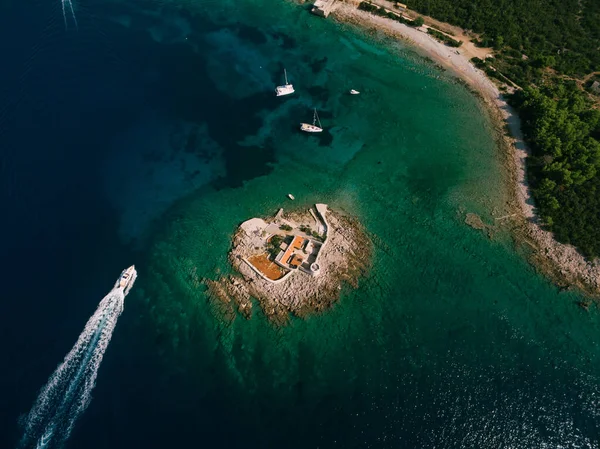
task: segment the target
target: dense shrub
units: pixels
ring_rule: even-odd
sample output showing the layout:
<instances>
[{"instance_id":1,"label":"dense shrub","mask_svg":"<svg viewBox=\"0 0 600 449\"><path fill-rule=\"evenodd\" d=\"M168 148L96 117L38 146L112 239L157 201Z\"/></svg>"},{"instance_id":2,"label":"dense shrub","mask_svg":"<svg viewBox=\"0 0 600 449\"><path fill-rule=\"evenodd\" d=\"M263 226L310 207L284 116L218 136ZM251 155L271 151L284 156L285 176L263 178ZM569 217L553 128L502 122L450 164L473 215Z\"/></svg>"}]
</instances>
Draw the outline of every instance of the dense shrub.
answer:
<instances>
[{"instance_id":1,"label":"dense shrub","mask_svg":"<svg viewBox=\"0 0 600 449\"><path fill-rule=\"evenodd\" d=\"M532 58L537 55L556 57L556 69L571 75L580 75L600 69L600 2L596 0L542 0L535 2L515 0L406 0L408 7L442 21L457 25L482 34L480 44L498 49L509 47Z\"/></svg>"},{"instance_id":2,"label":"dense shrub","mask_svg":"<svg viewBox=\"0 0 600 449\"><path fill-rule=\"evenodd\" d=\"M520 111L524 135L533 152L528 162L528 171L539 214L560 241L576 245L585 256L600 256L600 158L600 144L596 138L600 132L600 111L590 108L586 95L572 82L561 81L541 88L529 87L516 93L512 98L512 102Z\"/></svg>"},{"instance_id":3,"label":"dense shrub","mask_svg":"<svg viewBox=\"0 0 600 449\"><path fill-rule=\"evenodd\" d=\"M363 0L359 5L358 9L372 13L381 17L385 17L399 22L411 26L417 26L415 22L405 18L398 14L388 11L384 8L377 6Z\"/></svg>"},{"instance_id":4,"label":"dense shrub","mask_svg":"<svg viewBox=\"0 0 600 449\"><path fill-rule=\"evenodd\" d=\"M438 31L431 28L428 28L427 32L434 37L439 40L452 47L459 47L462 45L462 41L459 41L452 38Z\"/></svg>"}]
</instances>

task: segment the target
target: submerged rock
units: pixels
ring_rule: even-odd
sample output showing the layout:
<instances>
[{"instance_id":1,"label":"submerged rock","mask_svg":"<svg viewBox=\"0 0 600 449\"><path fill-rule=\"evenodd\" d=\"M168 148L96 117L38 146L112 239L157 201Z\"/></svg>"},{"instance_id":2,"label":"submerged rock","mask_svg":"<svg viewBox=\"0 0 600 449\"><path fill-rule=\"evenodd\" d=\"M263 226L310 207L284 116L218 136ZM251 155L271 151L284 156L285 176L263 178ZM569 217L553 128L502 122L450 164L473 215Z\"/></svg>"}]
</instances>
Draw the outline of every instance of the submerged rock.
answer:
<instances>
[{"instance_id":1,"label":"submerged rock","mask_svg":"<svg viewBox=\"0 0 600 449\"><path fill-rule=\"evenodd\" d=\"M484 223L479 215L472 213L466 213L465 223L475 229L480 230L485 230L488 226Z\"/></svg>"}]
</instances>

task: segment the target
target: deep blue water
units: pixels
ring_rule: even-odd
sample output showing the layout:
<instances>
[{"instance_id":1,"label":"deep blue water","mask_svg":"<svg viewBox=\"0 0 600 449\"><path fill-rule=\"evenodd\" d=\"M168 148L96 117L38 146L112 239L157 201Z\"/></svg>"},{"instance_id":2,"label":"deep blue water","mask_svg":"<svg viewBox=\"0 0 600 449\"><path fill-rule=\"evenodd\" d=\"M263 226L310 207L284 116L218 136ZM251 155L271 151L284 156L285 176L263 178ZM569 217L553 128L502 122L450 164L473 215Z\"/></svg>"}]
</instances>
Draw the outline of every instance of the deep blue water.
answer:
<instances>
[{"instance_id":1,"label":"deep blue water","mask_svg":"<svg viewBox=\"0 0 600 449\"><path fill-rule=\"evenodd\" d=\"M118 59L133 50L113 45L120 36L96 27L89 17L80 24L80 31L65 31L58 2L4 2L0 9L0 46L2 54L0 77L0 192L2 211L0 226L3 289L0 298L0 351L3 367L0 371L0 387L2 399L0 407L0 448L14 447L19 435L17 423L19 415L28 411L39 389L70 348L99 301L110 288L120 270L134 259L134 253L119 242L116 233L116 215L102 188L105 181L103 167L108 144L115 134L129 126L137 113L153 100L149 86L142 84L136 72L137 60L125 61ZM113 350L104 367L108 373L115 363L119 351ZM94 439L86 439L86 447L94 447ZM96 447L103 447L102 439Z\"/></svg>"},{"instance_id":2,"label":"deep blue water","mask_svg":"<svg viewBox=\"0 0 600 449\"><path fill-rule=\"evenodd\" d=\"M186 45L155 43L144 30L153 20L133 15L139 22L128 29L105 18L131 11L127 6L93 1L77 6L79 25L78 31L70 19L66 31L58 0L3 3L0 9L0 45L3 63L0 72L0 182L3 291L0 297L0 352L4 368L0 370L1 419L0 447L14 447L19 438L18 417L27 412L48 377L73 344L86 321L123 268L134 262L143 270L138 236L125 240L118 234L120 212L112 199L124 181L114 164L128 164L128 148L114 143L133 127L150 135L156 130L144 124L144 117L151 113L166 121L206 122L210 127L210 137L223 148L226 172L212 183L217 188L242 185L243 181L269 172L273 156L270 147L254 148L252 160L245 160L249 152L239 152L236 140L258 126L255 105L274 101L270 92L233 104L225 96L218 96L206 74L203 59ZM142 447L170 447L173 441L184 443L214 438L229 430L219 426L227 412L212 408L208 425L198 437L196 424L206 420L207 409L188 395L185 377L175 380L161 378L151 335L135 324L136 304L128 301L100 371L93 402L76 426L68 446L93 448ZM187 20L206 31L212 25L198 17L187 15ZM246 38L261 38L252 29L237 29ZM211 402L214 407L226 392L214 390ZM240 125L234 129L226 124L235 119ZM128 198L134 208L136 199Z\"/></svg>"}]
</instances>

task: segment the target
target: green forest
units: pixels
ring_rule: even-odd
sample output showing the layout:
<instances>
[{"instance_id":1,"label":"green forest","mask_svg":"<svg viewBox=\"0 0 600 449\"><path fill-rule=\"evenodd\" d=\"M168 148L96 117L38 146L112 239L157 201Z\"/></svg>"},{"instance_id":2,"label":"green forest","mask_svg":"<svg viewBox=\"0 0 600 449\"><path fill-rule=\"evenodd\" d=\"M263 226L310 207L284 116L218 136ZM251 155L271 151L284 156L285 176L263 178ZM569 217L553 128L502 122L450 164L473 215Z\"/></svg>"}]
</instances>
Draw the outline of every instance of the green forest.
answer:
<instances>
[{"instance_id":1,"label":"green forest","mask_svg":"<svg viewBox=\"0 0 600 449\"><path fill-rule=\"evenodd\" d=\"M598 77L591 74L600 71L600 0L406 0L408 7L418 12L472 31L480 35L478 45L495 48L494 58L485 61L477 60L473 62L489 75L511 84L508 80L520 87L509 99L520 115L525 138L533 153L528 161L528 177L536 203L538 215L559 241L573 244L588 258L600 257L600 112L598 108L600 98L589 90L590 83Z\"/></svg>"},{"instance_id":2,"label":"green forest","mask_svg":"<svg viewBox=\"0 0 600 449\"><path fill-rule=\"evenodd\" d=\"M600 2L596 0L406 0L408 7L416 11L475 32L482 35L482 45L494 47L498 50L506 46L523 52L530 60L547 59L557 71L569 75L583 75L600 69Z\"/></svg>"},{"instance_id":3,"label":"green forest","mask_svg":"<svg viewBox=\"0 0 600 449\"><path fill-rule=\"evenodd\" d=\"M541 88L529 87L515 93L512 100L520 112L523 132L532 150L532 154L528 161L528 174L540 216L560 241L574 244L588 257L600 255L600 144L598 140L600 129L600 111L591 108L586 94L572 81L561 81Z\"/></svg>"}]
</instances>

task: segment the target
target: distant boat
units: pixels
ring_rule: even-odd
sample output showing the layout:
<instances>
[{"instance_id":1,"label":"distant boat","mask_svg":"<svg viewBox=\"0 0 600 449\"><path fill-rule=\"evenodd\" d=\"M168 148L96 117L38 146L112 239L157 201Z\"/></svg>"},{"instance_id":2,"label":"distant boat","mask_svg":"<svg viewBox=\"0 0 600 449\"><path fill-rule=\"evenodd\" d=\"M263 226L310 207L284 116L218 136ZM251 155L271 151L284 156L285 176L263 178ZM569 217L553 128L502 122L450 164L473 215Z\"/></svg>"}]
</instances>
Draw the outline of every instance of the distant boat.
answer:
<instances>
[{"instance_id":1,"label":"distant boat","mask_svg":"<svg viewBox=\"0 0 600 449\"><path fill-rule=\"evenodd\" d=\"M351 89L350 92L351 95L356 95L360 94L360 92L354 89Z\"/></svg>"},{"instance_id":2,"label":"distant boat","mask_svg":"<svg viewBox=\"0 0 600 449\"><path fill-rule=\"evenodd\" d=\"M316 108L314 110L313 120L313 124L301 123L301 131L312 133L322 132L323 130L320 120L317 113ZM317 122L319 126L315 126Z\"/></svg>"},{"instance_id":3,"label":"distant boat","mask_svg":"<svg viewBox=\"0 0 600 449\"><path fill-rule=\"evenodd\" d=\"M277 86L275 90L276 92L276 96L282 96L291 94L295 92L293 85L288 83L287 74L286 70L284 69L285 84L281 86Z\"/></svg>"},{"instance_id":4,"label":"distant boat","mask_svg":"<svg viewBox=\"0 0 600 449\"><path fill-rule=\"evenodd\" d=\"M289 199L294 200L295 200L295 197L291 194L289 194L287 195Z\"/></svg>"}]
</instances>

